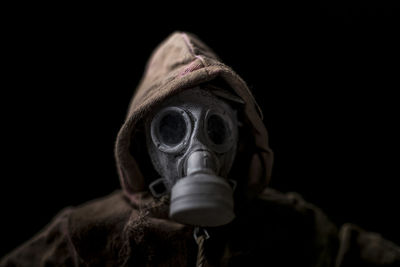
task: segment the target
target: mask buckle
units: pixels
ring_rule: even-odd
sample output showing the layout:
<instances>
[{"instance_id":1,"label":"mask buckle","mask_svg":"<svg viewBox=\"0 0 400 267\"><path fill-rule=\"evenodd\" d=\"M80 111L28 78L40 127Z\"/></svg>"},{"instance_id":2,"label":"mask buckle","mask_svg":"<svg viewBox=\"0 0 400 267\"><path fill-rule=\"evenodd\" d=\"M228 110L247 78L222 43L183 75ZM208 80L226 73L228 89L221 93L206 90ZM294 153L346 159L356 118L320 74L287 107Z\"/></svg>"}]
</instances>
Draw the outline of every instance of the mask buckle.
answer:
<instances>
[{"instance_id":1,"label":"mask buckle","mask_svg":"<svg viewBox=\"0 0 400 267\"><path fill-rule=\"evenodd\" d=\"M160 198L167 193L168 189L168 181L164 178L160 178L150 183L149 188L150 191L155 198Z\"/></svg>"},{"instance_id":2,"label":"mask buckle","mask_svg":"<svg viewBox=\"0 0 400 267\"><path fill-rule=\"evenodd\" d=\"M229 179L228 182L232 188L232 189L234 192L237 186L237 182L235 180L231 179Z\"/></svg>"}]
</instances>

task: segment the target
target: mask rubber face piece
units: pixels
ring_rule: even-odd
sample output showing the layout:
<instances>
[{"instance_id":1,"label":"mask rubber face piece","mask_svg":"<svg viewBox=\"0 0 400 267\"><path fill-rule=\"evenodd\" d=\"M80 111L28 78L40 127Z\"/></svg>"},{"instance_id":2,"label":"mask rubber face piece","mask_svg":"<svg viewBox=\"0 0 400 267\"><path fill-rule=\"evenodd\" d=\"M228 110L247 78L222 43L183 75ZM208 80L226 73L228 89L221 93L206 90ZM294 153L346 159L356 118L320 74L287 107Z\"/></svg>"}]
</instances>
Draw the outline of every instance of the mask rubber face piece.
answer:
<instances>
[{"instance_id":1,"label":"mask rubber face piece","mask_svg":"<svg viewBox=\"0 0 400 267\"><path fill-rule=\"evenodd\" d=\"M194 225L207 226L216 226L226 224L234 218L233 209L233 191L226 178L235 158L238 136L236 112L226 103L209 92L198 88L193 88L168 99L164 105L160 107L146 124L147 140L148 149L153 165L161 176L167 190L171 192L170 217L178 222Z\"/></svg>"}]
</instances>

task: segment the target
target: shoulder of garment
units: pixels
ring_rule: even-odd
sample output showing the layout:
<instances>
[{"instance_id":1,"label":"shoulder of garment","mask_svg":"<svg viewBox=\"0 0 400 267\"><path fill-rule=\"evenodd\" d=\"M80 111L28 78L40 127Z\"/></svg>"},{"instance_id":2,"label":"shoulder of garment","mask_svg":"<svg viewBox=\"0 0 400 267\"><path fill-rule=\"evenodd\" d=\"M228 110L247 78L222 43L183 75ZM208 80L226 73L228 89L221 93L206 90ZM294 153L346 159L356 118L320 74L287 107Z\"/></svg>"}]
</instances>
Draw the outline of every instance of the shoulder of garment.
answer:
<instances>
[{"instance_id":1,"label":"shoulder of garment","mask_svg":"<svg viewBox=\"0 0 400 267\"><path fill-rule=\"evenodd\" d=\"M255 266L308 266L334 266L338 267L349 266L400 266L400 248L377 233L369 232L353 224L347 224L337 227L321 209L305 200L298 193L282 193L268 187L260 196L245 207L234 223L229 235L228 249L225 253L225 261L227 266L238 266L250 262Z\"/></svg>"}]
</instances>

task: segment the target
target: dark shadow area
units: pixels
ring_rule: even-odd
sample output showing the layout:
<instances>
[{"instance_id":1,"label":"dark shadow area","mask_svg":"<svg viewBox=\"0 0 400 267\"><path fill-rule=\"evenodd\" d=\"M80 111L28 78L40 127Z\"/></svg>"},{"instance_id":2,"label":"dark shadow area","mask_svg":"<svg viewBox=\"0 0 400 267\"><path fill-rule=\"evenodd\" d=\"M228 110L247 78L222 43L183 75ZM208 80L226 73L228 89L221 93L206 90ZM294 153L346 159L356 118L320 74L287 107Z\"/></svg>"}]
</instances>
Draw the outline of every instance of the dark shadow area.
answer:
<instances>
[{"instance_id":1,"label":"dark shadow area","mask_svg":"<svg viewBox=\"0 0 400 267\"><path fill-rule=\"evenodd\" d=\"M3 145L1 192L1 256L37 233L64 207L76 205L106 195L120 188L114 161L114 142L127 110L129 101L142 74L147 60L155 46L174 30L188 31L196 34L207 44L248 83L264 113L264 121L270 135L270 145L276 154L271 186L284 192L297 191L308 201L320 207L338 225L347 222L353 222L370 231L377 231L386 238L400 244L398 208L400 200L398 182L399 143L398 116L398 75L397 8L388 5L331 3L325 2L313 7L292 3L247 7L237 6L197 9L168 13L160 6L156 7L162 14L148 10L145 6L119 9L105 6L68 8L55 8L51 13L41 8L19 7L11 10L4 26L3 41L7 47L3 52L6 59L2 91L7 95L2 97Z\"/></svg>"}]
</instances>

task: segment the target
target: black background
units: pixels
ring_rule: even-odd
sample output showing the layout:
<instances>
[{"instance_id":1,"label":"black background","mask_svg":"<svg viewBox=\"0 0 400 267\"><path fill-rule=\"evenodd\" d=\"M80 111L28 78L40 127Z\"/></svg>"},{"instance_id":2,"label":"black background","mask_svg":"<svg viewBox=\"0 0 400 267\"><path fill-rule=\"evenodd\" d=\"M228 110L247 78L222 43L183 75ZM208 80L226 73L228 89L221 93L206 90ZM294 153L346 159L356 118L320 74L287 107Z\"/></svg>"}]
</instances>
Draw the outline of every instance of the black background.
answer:
<instances>
[{"instance_id":1,"label":"black background","mask_svg":"<svg viewBox=\"0 0 400 267\"><path fill-rule=\"evenodd\" d=\"M262 6L244 6L240 3L221 6L199 2L192 5L164 6L155 3L140 7L106 6L19 6L4 10L3 36L2 121L2 148L0 256L17 246L45 226L58 211L67 206L74 205L108 194L119 187L113 155L114 142L125 115L129 101L143 72L145 63L154 47L175 30L189 31L196 34L219 54L225 63L233 67L251 87L264 113L264 120L270 135L270 144L276 155L271 186L285 192L297 191L308 201L320 206L335 223L353 222L368 230L380 232L384 237L400 244L399 193L398 95L398 33L396 7L363 1L357 3L321 2L313 6L284 2Z\"/></svg>"}]
</instances>

